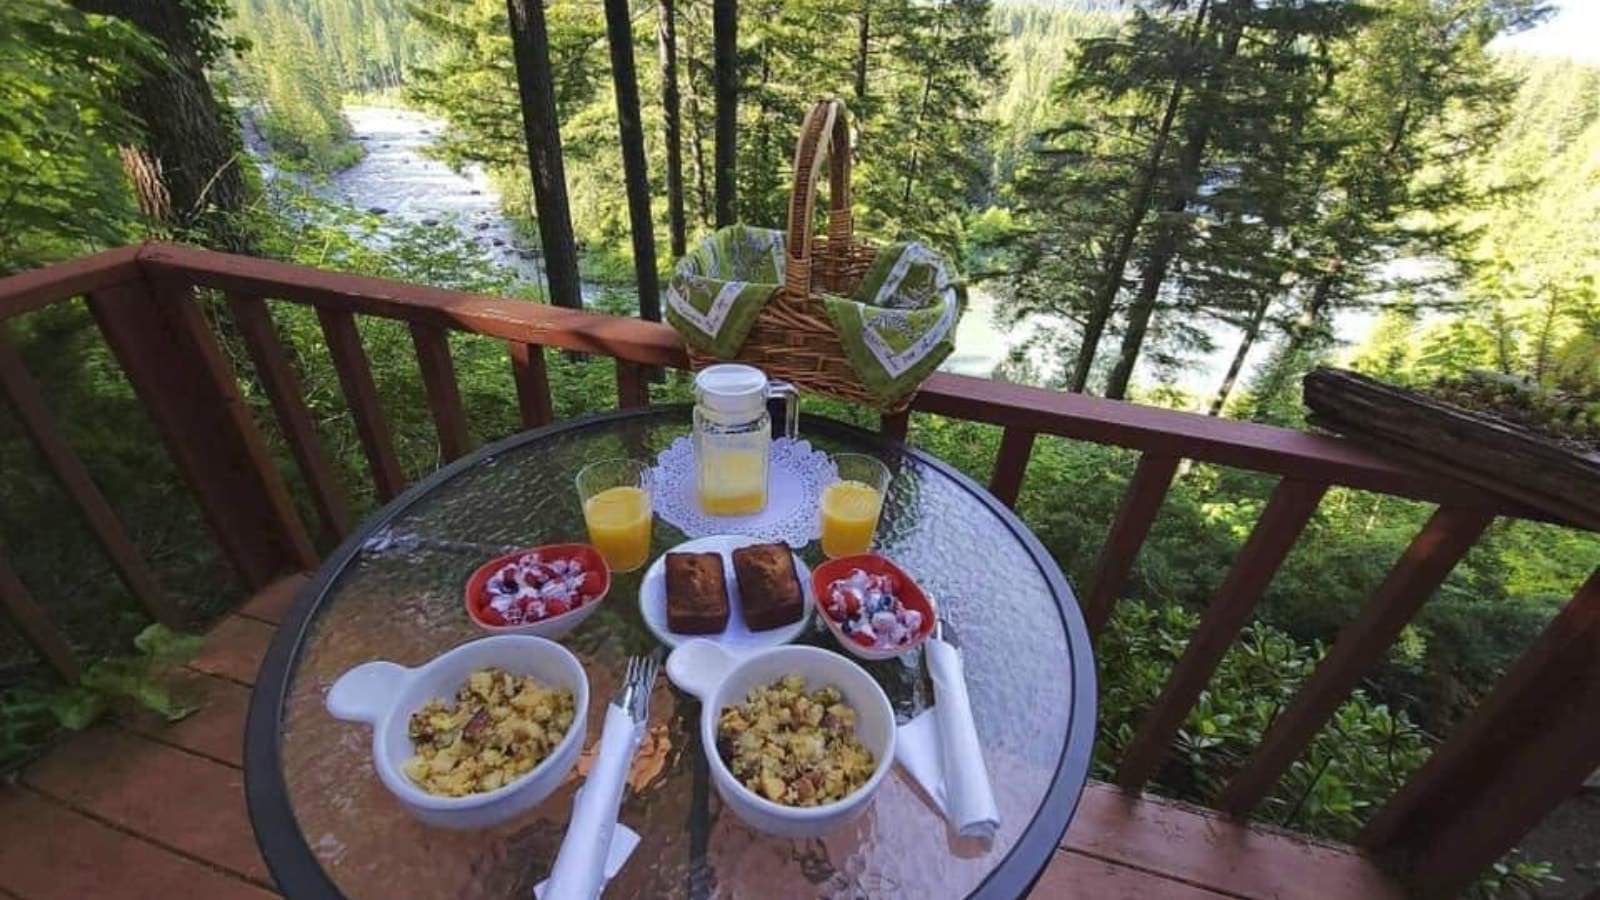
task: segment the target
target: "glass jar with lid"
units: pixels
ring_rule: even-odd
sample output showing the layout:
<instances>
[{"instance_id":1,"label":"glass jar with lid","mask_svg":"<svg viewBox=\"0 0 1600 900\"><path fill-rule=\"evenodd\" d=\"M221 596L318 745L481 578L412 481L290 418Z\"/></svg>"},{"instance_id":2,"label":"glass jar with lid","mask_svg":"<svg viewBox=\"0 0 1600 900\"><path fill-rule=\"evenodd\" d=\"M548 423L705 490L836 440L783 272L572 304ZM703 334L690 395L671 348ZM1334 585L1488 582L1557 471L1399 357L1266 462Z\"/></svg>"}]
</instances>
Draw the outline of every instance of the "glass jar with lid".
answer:
<instances>
[{"instance_id":1,"label":"glass jar with lid","mask_svg":"<svg viewBox=\"0 0 1600 900\"><path fill-rule=\"evenodd\" d=\"M798 421L798 391L788 383L770 380L759 368L738 364L718 364L704 369L696 375L693 426L697 498L704 514L716 516L745 516L761 512L767 504L772 422L767 407L769 398L783 398L785 415L785 436L795 438Z\"/></svg>"}]
</instances>

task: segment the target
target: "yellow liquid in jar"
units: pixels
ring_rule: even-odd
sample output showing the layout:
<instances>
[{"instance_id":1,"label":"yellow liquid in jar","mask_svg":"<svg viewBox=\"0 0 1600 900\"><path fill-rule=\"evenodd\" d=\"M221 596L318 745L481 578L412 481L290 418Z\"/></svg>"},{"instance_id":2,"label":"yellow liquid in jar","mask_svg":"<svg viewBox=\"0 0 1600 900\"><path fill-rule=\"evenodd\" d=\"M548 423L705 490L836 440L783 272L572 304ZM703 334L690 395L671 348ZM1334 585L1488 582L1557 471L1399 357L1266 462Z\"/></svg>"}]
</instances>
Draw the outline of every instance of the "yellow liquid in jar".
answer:
<instances>
[{"instance_id":1,"label":"yellow liquid in jar","mask_svg":"<svg viewBox=\"0 0 1600 900\"><path fill-rule=\"evenodd\" d=\"M614 572L625 572L640 568L648 558L651 543L652 509L649 495L641 488L621 486L608 489L589 498L584 505L585 520L591 542Z\"/></svg>"},{"instance_id":2,"label":"yellow liquid in jar","mask_svg":"<svg viewBox=\"0 0 1600 900\"><path fill-rule=\"evenodd\" d=\"M876 488L859 481L847 480L834 483L825 488L821 498L822 549L825 555L832 558L862 554L870 550L882 507L882 496Z\"/></svg>"},{"instance_id":3,"label":"yellow liquid in jar","mask_svg":"<svg viewBox=\"0 0 1600 900\"><path fill-rule=\"evenodd\" d=\"M714 516L740 516L758 513L765 508L767 501L767 460L766 455L756 451L738 451L707 454L706 458L700 461L697 482L697 493L702 512Z\"/></svg>"}]
</instances>

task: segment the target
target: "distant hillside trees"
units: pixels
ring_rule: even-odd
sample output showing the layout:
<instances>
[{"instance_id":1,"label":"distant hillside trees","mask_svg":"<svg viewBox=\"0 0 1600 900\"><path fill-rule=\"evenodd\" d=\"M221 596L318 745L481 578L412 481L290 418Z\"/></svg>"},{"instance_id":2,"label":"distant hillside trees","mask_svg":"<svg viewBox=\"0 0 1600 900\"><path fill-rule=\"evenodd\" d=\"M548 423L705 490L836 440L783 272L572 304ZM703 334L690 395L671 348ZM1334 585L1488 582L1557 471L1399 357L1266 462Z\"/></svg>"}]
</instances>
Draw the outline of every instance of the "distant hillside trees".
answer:
<instances>
[{"instance_id":1,"label":"distant hillside trees","mask_svg":"<svg viewBox=\"0 0 1600 900\"><path fill-rule=\"evenodd\" d=\"M1004 311L1012 321L1047 313L1070 325L1045 337L1069 360L1060 376L1068 389L1085 390L1098 379L1106 396L1123 397L1142 358L1169 372L1198 350L1210 350L1208 320L1226 321L1243 331L1237 361L1268 331L1283 331L1293 353L1323 333L1331 310L1379 295L1386 266L1403 253L1445 260L1434 276L1459 280L1464 234L1451 219L1483 200L1464 163L1490 144L1507 114L1514 86L1485 51L1493 37L1535 21L1544 8L1526 0L1386 0L1377 4L1215 1L1196 4L1141 3L1114 35L1084 39L1053 93L1054 113L1012 186L1018 217ZM1219 409L1238 374L1227 375L1213 405Z\"/></svg>"}]
</instances>

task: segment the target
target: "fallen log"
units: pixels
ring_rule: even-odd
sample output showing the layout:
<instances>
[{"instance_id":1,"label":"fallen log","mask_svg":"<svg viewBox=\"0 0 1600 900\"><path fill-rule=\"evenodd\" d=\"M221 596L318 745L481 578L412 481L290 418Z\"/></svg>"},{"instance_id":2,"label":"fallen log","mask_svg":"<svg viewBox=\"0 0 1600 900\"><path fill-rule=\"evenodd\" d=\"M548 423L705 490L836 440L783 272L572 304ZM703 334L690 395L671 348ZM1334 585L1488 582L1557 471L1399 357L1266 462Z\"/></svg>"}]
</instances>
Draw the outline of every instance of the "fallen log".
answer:
<instances>
[{"instance_id":1,"label":"fallen log","mask_svg":"<svg viewBox=\"0 0 1600 900\"><path fill-rule=\"evenodd\" d=\"M1394 457L1527 503L1578 526L1600 530L1600 453L1579 451L1531 428L1345 370L1318 368L1304 376L1304 396L1313 425L1358 441Z\"/></svg>"}]
</instances>

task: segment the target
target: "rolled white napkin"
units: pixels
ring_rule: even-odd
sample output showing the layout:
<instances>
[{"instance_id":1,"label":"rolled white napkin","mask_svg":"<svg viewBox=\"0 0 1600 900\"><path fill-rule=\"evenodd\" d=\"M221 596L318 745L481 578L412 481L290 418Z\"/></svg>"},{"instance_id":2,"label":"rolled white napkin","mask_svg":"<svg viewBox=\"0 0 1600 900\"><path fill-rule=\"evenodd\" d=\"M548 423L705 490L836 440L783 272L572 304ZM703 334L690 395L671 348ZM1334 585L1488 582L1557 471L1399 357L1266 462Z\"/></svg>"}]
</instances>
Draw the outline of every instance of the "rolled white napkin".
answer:
<instances>
[{"instance_id":1,"label":"rolled white napkin","mask_svg":"<svg viewBox=\"0 0 1600 900\"><path fill-rule=\"evenodd\" d=\"M574 810L549 878L534 889L536 897L554 900L592 900L600 895L606 880L615 875L639 841L638 835L617 821L631 763L644 733L645 723L635 723L629 713L614 705L608 705L598 751L582 788L574 798Z\"/></svg>"},{"instance_id":2,"label":"rolled white napkin","mask_svg":"<svg viewBox=\"0 0 1600 900\"><path fill-rule=\"evenodd\" d=\"M895 755L961 837L992 840L1000 819L972 715L960 654L952 645L932 637L923 645L937 703L898 729Z\"/></svg>"}]
</instances>

